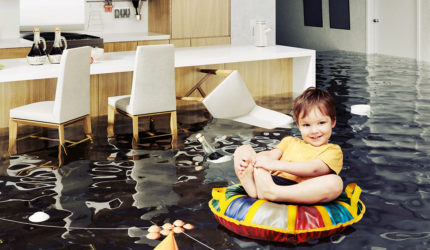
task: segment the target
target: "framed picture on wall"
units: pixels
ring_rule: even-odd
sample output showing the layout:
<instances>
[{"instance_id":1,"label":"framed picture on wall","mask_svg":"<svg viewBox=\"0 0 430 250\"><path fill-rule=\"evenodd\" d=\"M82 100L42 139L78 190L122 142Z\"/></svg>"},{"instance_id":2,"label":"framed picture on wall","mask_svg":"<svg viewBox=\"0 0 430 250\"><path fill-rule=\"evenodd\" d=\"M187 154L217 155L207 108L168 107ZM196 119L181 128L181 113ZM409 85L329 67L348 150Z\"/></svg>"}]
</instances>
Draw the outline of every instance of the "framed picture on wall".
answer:
<instances>
[{"instance_id":1,"label":"framed picture on wall","mask_svg":"<svg viewBox=\"0 0 430 250\"><path fill-rule=\"evenodd\" d=\"M322 12L322 0L303 0L304 18L304 25L306 26L323 27Z\"/></svg>"},{"instance_id":2,"label":"framed picture on wall","mask_svg":"<svg viewBox=\"0 0 430 250\"><path fill-rule=\"evenodd\" d=\"M350 29L350 17L349 4L349 0L329 0L329 8L330 24L330 28L351 30Z\"/></svg>"}]
</instances>

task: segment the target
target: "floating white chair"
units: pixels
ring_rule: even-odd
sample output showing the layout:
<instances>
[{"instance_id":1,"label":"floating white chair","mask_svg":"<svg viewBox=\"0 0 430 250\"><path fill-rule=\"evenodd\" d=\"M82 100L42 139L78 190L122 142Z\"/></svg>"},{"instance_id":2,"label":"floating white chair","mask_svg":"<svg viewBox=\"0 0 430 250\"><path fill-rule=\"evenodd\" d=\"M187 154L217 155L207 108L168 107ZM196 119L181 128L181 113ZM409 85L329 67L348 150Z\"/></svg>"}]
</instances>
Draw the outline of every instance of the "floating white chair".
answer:
<instances>
[{"instance_id":1,"label":"floating white chair","mask_svg":"<svg viewBox=\"0 0 430 250\"><path fill-rule=\"evenodd\" d=\"M68 49L63 52L60 64L60 73L57 81L55 101L42 101L14 108L10 110L9 132L9 154L17 154L17 144L16 146L18 124L22 124L36 126L52 128L58 129L59 137L59 165L62 165L61 158L62 147L65 151L65 146L64 127L73 123L84 120L84 131L87 136L86 140L91 138L92 133L91 128L90 105L90 67L91 47L80 47L78 48Z\"/></svg>"},{"instance_id":2,"label":"floating white chair","mask_svg":"<svg viewBox=\"0 0 430 250\"><path fill-rule=\"evenodd\" d=\"M205 106L214 118L228 119L268 129L279 128L290 128L293 121L292 117L288 115L259 106L256 104L252 96L237 70L234 70L209 94L202 101Z\"/></svg>"},{"instance_id":3,"label":"floating white chair","mask_svg":"<svg viewBox=\"0 0 430 250\"><path fill-rule=\"evenodd\" d=\"M108 122L107 133L108 137L114 137L114 131L115 111L128 116L132 119L133 133L133 146L136 146L139 141L138 126L138 118L148 116L170 114L170 126L172 138L172 146L176 144L177 130L176 105L174 65L174 46L170 45L157 45L139 46L136 53L131 95L116 96L108 98Z\"/></svg>"}]
</instances>

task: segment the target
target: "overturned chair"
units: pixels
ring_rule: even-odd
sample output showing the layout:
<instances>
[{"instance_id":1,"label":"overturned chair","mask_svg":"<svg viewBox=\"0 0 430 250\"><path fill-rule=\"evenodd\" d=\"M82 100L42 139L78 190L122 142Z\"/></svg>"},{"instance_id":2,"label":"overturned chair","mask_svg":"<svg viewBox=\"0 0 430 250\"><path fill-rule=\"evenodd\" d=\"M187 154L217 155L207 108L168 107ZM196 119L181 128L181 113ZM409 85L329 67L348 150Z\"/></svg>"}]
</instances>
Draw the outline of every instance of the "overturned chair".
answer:
<instances>
[{"instance_id":1,"label":"overturned chair","mask_svg":"<svg viewBox=\"0 0 430 250\"><path fill-rule=\"evenodd\" d=\"M132 141L133 148L136 147L139 141L139 133L138 122L140 117L151 117L161 115L170 115L170 134L165 134L161 136L172 135L172 147L175 147L177 139L176 97L175 92L174 57L174 46L170 45L155 45L139 46L136 53L131 94L129 95L116 96L108 98L108 118L107 137L114 137L115 112L128 116L132 119L133 138Z\"/></svg>"},{"instance_id":2,"label":"overturned chair","mask_svg":"<svg viewBox=\"0 0 430 250\"><path fill-rule=\"evenodd\" d=\"M65 143L67 142L75 145L84 141L92 139L91 121L90 112L90 65L91 47L80 47L78 48L68 49L63 52L60 64L60 73L58 77L55 97L55 101L43 101L29 104L11 109L10 111L9 130L9 153L12 155L17 154L17 144L16 146L18 124L20 124L50 128L54 128L58 130L59 138L59 165L62 166L62 151L66 152ZM64 127L77 122L83 120L83 128L86 135L86 138L78 142L66 141L64 133ZM41 138L45 140L50 138Z\"/></svg>"},{"instance_id":3,"label":"overturned chair","mask_svg":"<svg viewBox=\"0 0 430 250\"><path fill-rule=\"evenodd\" d=\"M232 71L220 70L200 70L204 73L222 75L227 75L227 77L211 92L202 100L203 104L214 118L229 119L239 122L267 129L282 128L290 128L293 121L292 117L288 115L262 107L256 104L252 96L237 70Z\"/></svg>"}]
</instances>

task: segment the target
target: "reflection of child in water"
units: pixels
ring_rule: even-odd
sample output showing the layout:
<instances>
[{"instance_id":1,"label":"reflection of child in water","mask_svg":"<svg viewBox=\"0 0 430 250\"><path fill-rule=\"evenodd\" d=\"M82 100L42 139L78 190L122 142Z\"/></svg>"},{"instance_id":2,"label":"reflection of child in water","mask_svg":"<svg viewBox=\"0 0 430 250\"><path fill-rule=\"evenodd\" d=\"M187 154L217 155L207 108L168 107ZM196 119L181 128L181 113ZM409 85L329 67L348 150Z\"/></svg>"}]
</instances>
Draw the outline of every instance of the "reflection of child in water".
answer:
<instances>
[{"instance_id":1,"label":"reflection of child in water","mask_svg":"<svg viewBox=\"0 0 430 250\"><path fill-rule=\"evenodd\" d=\"M290 202L308 204L331 201L338 197L343 189L342 179L337 175L341 170L343 162L343 155L341 149L338 145L328 143L332 130L336 123L335 103L328 92L311 87L306 90L295 99L293 110L294 117L303 139L291 137L285 137L273 150L256 153L250 145L244 145L237 148L234 154L234 165L235 171L241 183L250 197L280 202Z\"/></svg>"}]
</instances>

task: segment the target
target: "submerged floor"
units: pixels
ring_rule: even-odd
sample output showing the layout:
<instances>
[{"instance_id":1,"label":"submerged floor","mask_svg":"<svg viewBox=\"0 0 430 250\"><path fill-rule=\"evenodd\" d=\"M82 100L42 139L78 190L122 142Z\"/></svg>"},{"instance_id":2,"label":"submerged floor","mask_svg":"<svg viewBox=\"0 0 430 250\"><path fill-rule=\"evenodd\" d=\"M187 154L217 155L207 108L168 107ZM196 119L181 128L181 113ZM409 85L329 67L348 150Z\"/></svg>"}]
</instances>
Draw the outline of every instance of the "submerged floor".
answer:
<instances>
[{"instance_id":1,"label":"submerged floor","mask_svg":"<svg viewBox=\"0 0 430 250\"><path fill-rule=\"evenodd\" d=\"M295 246L247 239L230 232L217 223L208 206L212 188L238 183L233 171L231 158L221 163L208 161L195 137L196 133L201 133L214 145L229 155L241 144L250 144L258 151L272 148L286 135L299 136L298 128L266 130L230 121L212 119L201 105L178 108L179 146L171 150L169 137L151 141L143 139L137 150L131 149L131 121L119 118L116 140L106 139L106 116L93 120L94 140L93 144L87 142L68 149L64 167L56 168L58 148L56 143L29 138L18 142L18 151L24 154L8 158L7 153L7 132L0 139L1 160L0 171L0 248L33 249L151 249L160 242L145 238L147 226L181 219L195 225L195 229L175 237L180 249L281 249L294 247L324 249L428 249L430 244L430 113L430 67L408 59L343 52L317 53L317 87L328 90L336 98L338 118L331 142L341 145L344 155L344 167L340 175L346 184L354 182L363 188L362 200L367 208L364 218L339 235L330 238ZM289 113L291 100L275 97L269 97L258 101L264 106ZM50 216L47 221L32 224L28 217L41 210ZM369 115L351 114L351 107L358 104L370 105ZM78 126L66 131L66 137L80 137L81 131ZM42 136L55 136L55 131L41 131ZM167 121L160 121L155 127L166 129Z\"/></svg>"}]
</instances>

